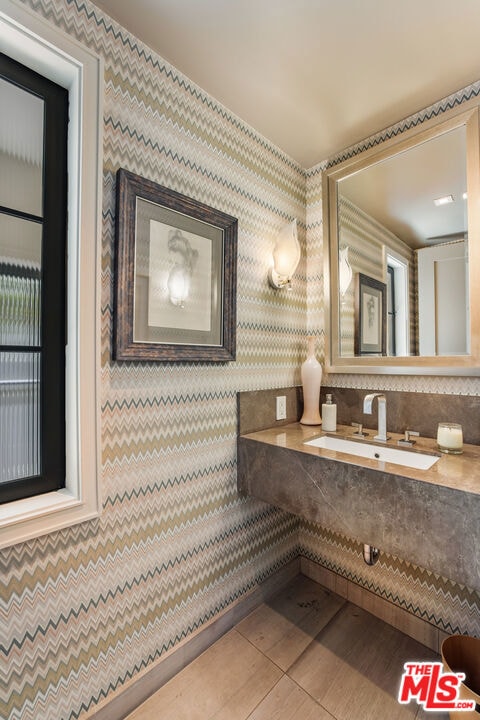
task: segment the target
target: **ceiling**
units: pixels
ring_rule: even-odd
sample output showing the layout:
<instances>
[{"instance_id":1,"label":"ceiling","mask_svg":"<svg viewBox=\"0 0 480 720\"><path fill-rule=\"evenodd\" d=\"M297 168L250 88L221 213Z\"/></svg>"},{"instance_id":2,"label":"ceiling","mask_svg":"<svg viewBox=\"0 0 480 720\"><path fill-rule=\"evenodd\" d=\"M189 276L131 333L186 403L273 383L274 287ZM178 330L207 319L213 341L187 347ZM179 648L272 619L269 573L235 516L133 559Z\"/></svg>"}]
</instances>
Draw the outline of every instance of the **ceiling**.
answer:
<instances>
[{"instance_id":1,"label":"ceiling","mask_svg":"<svg viewBox=\"0 0 480 720\"><path fill-rule=\"evenodd\" d=\"M183 73L307 169L339 151L464 87L480 78L480 1L475 0L136 0L94 0L96 4Z\"/></svg>"}]
</instances>

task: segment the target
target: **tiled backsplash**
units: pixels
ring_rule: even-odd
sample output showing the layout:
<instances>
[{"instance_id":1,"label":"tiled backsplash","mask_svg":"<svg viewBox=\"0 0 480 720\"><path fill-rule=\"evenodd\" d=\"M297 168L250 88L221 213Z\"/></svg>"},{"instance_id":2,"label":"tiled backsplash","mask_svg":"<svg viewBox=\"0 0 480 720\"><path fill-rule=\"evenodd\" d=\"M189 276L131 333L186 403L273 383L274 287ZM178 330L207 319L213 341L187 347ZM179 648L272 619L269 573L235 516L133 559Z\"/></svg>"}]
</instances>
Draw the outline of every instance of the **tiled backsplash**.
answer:
<instances>
[{"instance_id":1,"label":"tiled backsplash","mask_svg":"<svg viewBox=\"0 0 480 720\"><path fill-rule=\"evenodd\" d=\"M297 421L300 419L303 402L302 387L291 387L271 390L249 391L239 392L237 396L238 434L244 434ZM276 396L286 396L287 418L281 421L276 421Z\"/></svg>"},{"instance_id":2,"label":"tiled backsplash","mask_svg":"<svg viewBox=\"0 0 480 720\"><path fill-rule=\"evenodd\" d=\"M435 437L438 422L452 422L459 423L463 426L464 442L472 444L480 444L480 397L408 392L382 391L387 399L387 429L392 432L402 433L405 429L416 430L424 437ZM300 419L303 404L301 387L294 387L259 391L238 393L238 404L239 433L242 434L295 421ZM348 425L353 422L360 422L367 428L377 428L377 406L375 402L373 415L363 415L363 398L370 390L324 386L321 390L320 403L324 402L327 393L331 393L337 406L337 420L339 424ZM287 419L283 421L275 421L275 398L279 395L287 395Z\"/></svg>"}]
</instances>

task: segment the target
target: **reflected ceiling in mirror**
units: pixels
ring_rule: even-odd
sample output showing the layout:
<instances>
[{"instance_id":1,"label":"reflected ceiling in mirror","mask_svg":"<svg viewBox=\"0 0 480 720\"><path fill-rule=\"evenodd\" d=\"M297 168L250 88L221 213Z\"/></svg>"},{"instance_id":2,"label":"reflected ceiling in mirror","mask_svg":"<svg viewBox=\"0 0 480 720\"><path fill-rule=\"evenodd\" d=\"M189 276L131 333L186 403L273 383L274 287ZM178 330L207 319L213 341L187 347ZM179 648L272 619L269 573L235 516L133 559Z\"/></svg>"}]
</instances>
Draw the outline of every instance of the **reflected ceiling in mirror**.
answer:
<instances>
[{"instance_id":1,"label":"reflected ceiling in mirror","mask_svg":"<svg viewBox=\"0 0 480 720\"><path fill-rule=\"evenodd\" d=\"M473 200L479 193L478 107L443 115L441 122L437 119L327 170L324 179L324 217L328 218L325 248L325 274L330 292L330 329L327 367L337 372L428 372L446 374L475 373L480 364L477 351L478 313L472 306L473 287L470 278L480 271L480 261L467 238L478 236L478 208ZM352 280L346 289L344 278L351 274ZM382 307L383 292L387 300Z\"/></svg>"},{"instance_id":2,"label":"reflected ceiling in mirror","mask_svg":"<svg viewBox=\"0 0 480 720\"><path fill-rule=\"evenodd\" d=\"M466 166L466 129L463 125L384 160L373 164L339 181L338 193L392 233L412 249L424 247L436 242L444 242L464 235L467 231ZM452 198L452 202L434 203L444 198Z\"/></svg>"}]
</instances>

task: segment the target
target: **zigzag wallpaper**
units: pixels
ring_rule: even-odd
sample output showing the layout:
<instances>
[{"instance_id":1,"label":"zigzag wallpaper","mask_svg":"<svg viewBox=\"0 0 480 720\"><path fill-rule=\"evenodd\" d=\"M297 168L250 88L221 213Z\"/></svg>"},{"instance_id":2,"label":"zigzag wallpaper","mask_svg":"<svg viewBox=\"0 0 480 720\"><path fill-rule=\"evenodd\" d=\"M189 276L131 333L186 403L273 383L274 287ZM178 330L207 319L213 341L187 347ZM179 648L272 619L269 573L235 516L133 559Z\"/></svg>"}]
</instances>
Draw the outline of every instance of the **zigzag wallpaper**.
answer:
<instances>
[{"instance_id":1,"label":"zigzag wallpaper","mask_svg":"<svg viewBox=\"0 0 480 720\"><path fill-rule=\"evenodd\" d=\"M300 242L305 246L305 174L296 164L85 0L32 0L26 4L105 59L102 268L102 344L101 397L103 514L99 520L1 551L1 661L0 717L9 720L77 719L208 620L297 555L297 519L238 495L236 488L236 390L296 385L306 331L306 265L301 265L293 291L277 294L266 282L275 233L294 217L298 219ZM111 360L112 299L116 171L120 166L239 218L237 362L226 364L180 364L116 363Z\"/></svg>"},{"instance_id":2,"label":"zigzag wallpaper","mask_svg":"<svg viewBox=\"0 0 480 720\"><path fill-rule=\"evenodd\" d=\"M24 4L105 59L103 176L101 421L103 510L101 519L0 551L0 717L9 720L70 720L87 716L102 702L187 636L301 553L418 614L433 611L431 621L449 630L457 624L478 633L478 596L391 558L384 559L376 579L357 572L348 538L335 537L264 504L238 497L236 486L236 392L298 385L307 331L323 333L321 167L308 173L110 19L87 0L24 0ZM237 360L225 365L192 364L116 363L111 360L112 300L116 171L122 167L238 217ZM303 258L291 293L275 293L265 280L276 231L295 217L298 221ZM394 385L432 392L479 392L479 382L464 380L363 378L333 377L330 384Z\"/></svg>"}]
</instances>

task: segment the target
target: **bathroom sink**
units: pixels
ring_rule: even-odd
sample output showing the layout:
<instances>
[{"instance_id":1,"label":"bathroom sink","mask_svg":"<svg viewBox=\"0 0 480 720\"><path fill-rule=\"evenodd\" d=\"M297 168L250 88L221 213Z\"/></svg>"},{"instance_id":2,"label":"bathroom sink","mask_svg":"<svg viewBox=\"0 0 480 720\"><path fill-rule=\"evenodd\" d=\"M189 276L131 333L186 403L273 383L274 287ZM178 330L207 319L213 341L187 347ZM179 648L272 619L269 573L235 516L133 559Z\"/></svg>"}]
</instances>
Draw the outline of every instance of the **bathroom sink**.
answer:
<instances>
[{"instance_id":1,"label":"bathroom sink","mask_svg":"<svg viewBox=\"0 0 480 720\"><path fill-rule=\"evenodd\" d=\"M402 465L412 468L426 470L430 468L439 460L439 456L431 454L406 450L400 448L371 444L339 437L334 437L325 435L305 442L305 444L329 450L337 451L358 457L373 459L383 462L387 462Z\"/></svg>"}]
</instances>

